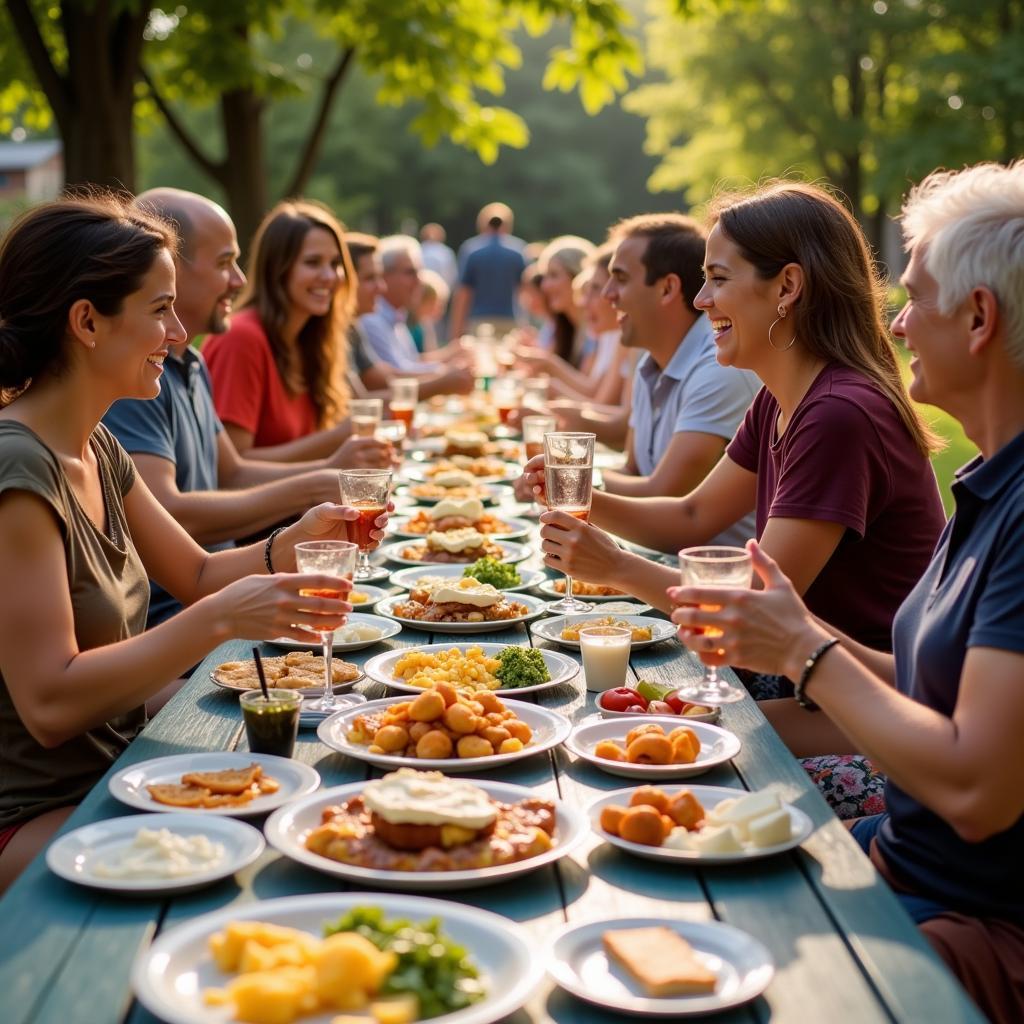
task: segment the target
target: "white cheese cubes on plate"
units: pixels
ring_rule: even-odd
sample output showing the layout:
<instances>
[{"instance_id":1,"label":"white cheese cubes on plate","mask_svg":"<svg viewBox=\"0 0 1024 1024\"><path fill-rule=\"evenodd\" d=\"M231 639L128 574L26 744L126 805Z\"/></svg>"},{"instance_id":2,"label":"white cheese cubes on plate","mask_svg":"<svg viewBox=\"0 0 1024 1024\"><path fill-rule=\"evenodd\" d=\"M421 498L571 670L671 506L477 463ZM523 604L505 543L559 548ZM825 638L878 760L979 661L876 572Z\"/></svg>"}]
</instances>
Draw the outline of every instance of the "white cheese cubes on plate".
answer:
<instances>
[{"instance_id":1,"label":"white cheese cubes on plate","mask_svg":"<svg viewBox=\"0 0 1024 1024\"><path fill-rule=\"evenodd\" d=\"M764 790L750 793L735 799L726 799L707 811L705 828L698 835L713 829L728 829L734 832L736 840L748 842L756 848L773 846L789 840L791 832L790 814L782 808L777 793ZM711 852L724 852L718 845ZM716 836L715 843L724 842L722 838Z\"/></svg>"}]
</instances>

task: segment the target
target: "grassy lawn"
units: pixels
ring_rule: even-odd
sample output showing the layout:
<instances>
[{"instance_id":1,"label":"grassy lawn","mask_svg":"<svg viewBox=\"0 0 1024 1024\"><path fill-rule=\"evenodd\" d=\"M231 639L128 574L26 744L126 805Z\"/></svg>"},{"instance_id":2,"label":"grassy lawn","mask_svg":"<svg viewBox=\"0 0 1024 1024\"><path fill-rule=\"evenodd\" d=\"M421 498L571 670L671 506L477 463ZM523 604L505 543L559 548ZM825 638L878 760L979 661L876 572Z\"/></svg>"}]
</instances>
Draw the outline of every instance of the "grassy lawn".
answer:
<instances>
[{"instance_id":1,"label":"grassy lawn","mask_svg":"<svg viewBox=\"0 0 1024 1024\"><path fill-rule=\"evenodd\" d=\"M923 415L937 433L947 441L947 447L933 456L933 463L947 515L953 512L953 502L950 487L954 472L977 454L977 448L964 434L960 424L947 414L933 406L921 405L919 407ZM899 348L898 353L902 362L905 376L909 382L909 355L904 348Z\"/></svg>"}]
</instances>

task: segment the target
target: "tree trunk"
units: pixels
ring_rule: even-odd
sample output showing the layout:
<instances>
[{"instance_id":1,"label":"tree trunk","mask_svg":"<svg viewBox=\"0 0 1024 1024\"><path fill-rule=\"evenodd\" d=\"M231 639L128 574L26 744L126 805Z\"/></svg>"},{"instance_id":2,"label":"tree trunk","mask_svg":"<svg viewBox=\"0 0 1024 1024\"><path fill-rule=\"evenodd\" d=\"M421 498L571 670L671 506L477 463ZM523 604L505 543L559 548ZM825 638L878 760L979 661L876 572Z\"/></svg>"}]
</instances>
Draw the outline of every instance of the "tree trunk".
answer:
<instances>
[{"instance_id":1,"label":"tree trunk","mask_svg":"<svg viewBox=\"0 0 1024 1024\"><path fill-rule=\"evenodd\" d=\"M221 98L221 113L226 146L226 158L222 167L223 181L241 248L247 251L257 228L267 208L267 190L264 154L264 102L252 89L242 88L224 93Z\"/></svg>"}]
</instances>

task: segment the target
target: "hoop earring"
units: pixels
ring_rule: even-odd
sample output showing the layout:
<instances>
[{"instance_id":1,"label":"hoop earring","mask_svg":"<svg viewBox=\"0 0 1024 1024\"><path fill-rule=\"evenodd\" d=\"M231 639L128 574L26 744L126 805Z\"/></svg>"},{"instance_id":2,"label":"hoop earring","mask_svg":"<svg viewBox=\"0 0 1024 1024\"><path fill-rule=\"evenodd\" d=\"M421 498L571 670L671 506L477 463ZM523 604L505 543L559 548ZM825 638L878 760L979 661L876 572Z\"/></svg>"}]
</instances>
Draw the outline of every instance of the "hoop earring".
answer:
<instances>
[{"instance_id":1,"label":"hoop earring","mask_svg":"<svg viewBox=\"0 0 1024 1024\"><path fill-rule=\"evenodd\" d=\"M768 332L768 342L770 347L777 351L787 351L795 345L796 337L795 331L792 338L788 344L782 347L775 345L772 339L772 331L779 321L785 319L787 315L786 307L781 302L777 309L778 316L769 327Z\"/></svg>"}]
</instances>

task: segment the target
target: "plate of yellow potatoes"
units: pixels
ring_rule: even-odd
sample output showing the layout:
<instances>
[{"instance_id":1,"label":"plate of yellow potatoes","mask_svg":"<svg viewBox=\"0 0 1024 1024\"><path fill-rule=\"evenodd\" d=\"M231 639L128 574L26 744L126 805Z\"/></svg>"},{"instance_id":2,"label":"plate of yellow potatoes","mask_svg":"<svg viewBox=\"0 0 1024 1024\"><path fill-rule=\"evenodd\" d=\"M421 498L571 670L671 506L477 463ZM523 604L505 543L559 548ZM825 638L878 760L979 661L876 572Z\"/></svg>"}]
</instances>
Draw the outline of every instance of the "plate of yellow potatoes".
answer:
<instances>
[{"instance_id":1,"label":"plate of yellow potatoes","mask_svg":"<svg viewBox=\"0 0 1024 1024\"><path fill-rule=\"evenodd\" d=\"M531 631L534 636L572 650L580 650L579 629L589 626L618 626L631 629L632 635L631 645L634 650L673 640L676 636L676 627L669 621L648 616L611 614L602 611L560 616L545 619L532 624Z\"/></svg>"},{"instance_id":2,"label":"plate of yellow potatoes","mask_svg":"<svg viewBox=\"0 0 1024 1024\"><path fill-rule=\"evenodd\" d=\"M541 980L544 964L519 926L504 917L469 906L419 896L328 892L235 904L188 920L165 931L139 953L132 967L132 986L141 1004L167 1024L223 1024L227 1021L275 1020L281 1024L326 1024L351 1014L368 1023L380 1019L376 993L403 964L398 954L378 946L351 929L352 923L371 920L378 934L388 935L404 922L436 932L442 956L460 957L453 971L466 998L455 999L450 991L431 989L430 996L455 1010L421 1009L417 994L399 990L384 1013L405 997L407 1014L386 1019L416 1021L429 1012L432 1024L484 1024L507 1017L523 1005ZM272 983L256 968L273 962L292 963L293 972L279 968ZM468 953L455 954L457 946Z\"/></svg>"}]
</instances>

